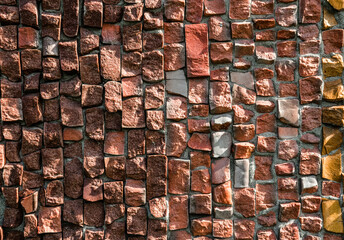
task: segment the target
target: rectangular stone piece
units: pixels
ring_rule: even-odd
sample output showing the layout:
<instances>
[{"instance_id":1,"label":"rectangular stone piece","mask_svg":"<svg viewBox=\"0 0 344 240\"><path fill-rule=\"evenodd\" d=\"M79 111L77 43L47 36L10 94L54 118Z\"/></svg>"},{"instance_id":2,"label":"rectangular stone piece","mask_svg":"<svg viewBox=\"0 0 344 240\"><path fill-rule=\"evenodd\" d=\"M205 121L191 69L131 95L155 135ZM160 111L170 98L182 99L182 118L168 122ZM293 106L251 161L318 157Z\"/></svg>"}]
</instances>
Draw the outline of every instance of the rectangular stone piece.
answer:
<instances>
[{"instance_id":1,"label":"rectangular stone piece","mask_svg":"<svg viewBox=\"0 0 344 240\"><path fill-rule=\"evenodd\" d=\"M208 37L208 28L207 24L194 24L186 25L185 28L186 53L187 57L187 77L193 77L210 76L209 63Z\"/></svg>"}]
</instances>

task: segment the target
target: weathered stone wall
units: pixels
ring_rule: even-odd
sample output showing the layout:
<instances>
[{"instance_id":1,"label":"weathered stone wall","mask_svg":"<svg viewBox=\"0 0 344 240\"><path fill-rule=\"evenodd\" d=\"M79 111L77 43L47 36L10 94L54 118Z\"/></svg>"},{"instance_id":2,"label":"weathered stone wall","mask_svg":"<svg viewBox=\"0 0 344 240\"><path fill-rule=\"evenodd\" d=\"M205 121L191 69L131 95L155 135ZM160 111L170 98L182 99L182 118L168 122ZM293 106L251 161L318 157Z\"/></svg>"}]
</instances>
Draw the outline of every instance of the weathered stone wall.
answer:
<instances>
[{"instance_id":1,"label":"weathered stone wall","mask_svg":"<svg viewBox=\"0 0 344 240\"><path fill-rule=\"evenodd\" d=\"M0 146L0 239L87 240L142 240L186 239L289 240L338 240L344 238L344 229L342 212L343 194L342 144L344 120L343 52L344 38L344 0L51 0L0 0L0 106L1 117Z\"/></svg>"}]
</instances>

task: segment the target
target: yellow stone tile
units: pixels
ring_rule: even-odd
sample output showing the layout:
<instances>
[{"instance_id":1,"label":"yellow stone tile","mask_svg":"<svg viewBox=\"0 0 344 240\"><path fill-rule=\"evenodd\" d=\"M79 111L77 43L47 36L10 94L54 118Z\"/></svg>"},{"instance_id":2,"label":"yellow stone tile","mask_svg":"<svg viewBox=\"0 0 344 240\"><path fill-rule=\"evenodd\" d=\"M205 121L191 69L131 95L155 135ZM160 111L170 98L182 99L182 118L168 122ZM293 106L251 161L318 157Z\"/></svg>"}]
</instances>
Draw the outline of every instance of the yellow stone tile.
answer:
<instances>
[{"instance_id":1,"label":"yellow stone tile","mask_svg":"<svg viewBox=\"0 0 344 240\"><path fill-rule=\"evenodd\" d=\"M342 213L339 201L337 200L333 200L323 199L322 204L322 211L324 224L324 228L328 231L336 233L344 233L344 230L342 217Z\"/></svg>"},{"instance_id":2,"label":"yellow stone tile","mask_svg":"<svg viewBox=\"0 0 344 240\"><path fill-rule=\"evenodd\" d=\"M336 10L340 10L344 8L344 0L327 0Z\"/></svg>"},{"instance_id":3,"label":"yellow stone tile","mask_svg":"<svg viewBox=\"0 0 344 240\"><path fill-rule=\"evenodd\" d=\"M322 58L323 72L325 78L330 77L341 76L344 68L343 58L340 54L336 54L329 58Z\"/></svg>"},{"instance_id":4,"label":"yellow stone tile","mask_svg":"<svg viewBox=\"0 0 344 240\"><path fill-rule=\"evenodd\" d=\"M335 153L322 158L322 177L326 179L335 181L340 182L341 180L341 171L342 167L341 160L341 153L339 148Z\"/></svg>"},{"instance_id":5,"label":"yellow stone tile","mask_svg":"<svg viewBox=\"0 0 344 240\"><path fill-rule=\"evenodd\" d=\"M324 87L323 94L323 98L328 101L333 102L340 101L344 100L344 87L340 78L337 80L325 82Z\"/></svg>"},{"instance_id":6,"label":"yellow stone tile","mask_svg":"<svg viewBox=\"0 0 344 240\"><path fill-rule=\"evenodd\" d=\"M344 107L342 104L341 106L337 106L325 107L322 108L322 122L325 123L331 124L337 126L344 126Z\"/></svg>"},{"instance_id":7,"label":"yellow stone tile","mask_svg":"<svg viewBox=\"0 0 344 240\"><path fill-rule=\"evenodd\" d=\"M323 22L323 29L327 29L332 27L338 24L337 23L337 22L333 14L331 14L325 7L323 13L324 13Z\"/></svg>"},{"instance_id":8,"label":"yellow stone tile","mask_svg":"<svg viewBox=\"0 0 344 240\"><path fill-rule=\"evenodd\" d=\"M324 155L328 154L332 151L340 147L342 143L343 134L340 130L333 128L331 128L324 126L322 130L323 132L323 138L322 155Z\"/></svg>"}]
</instances>

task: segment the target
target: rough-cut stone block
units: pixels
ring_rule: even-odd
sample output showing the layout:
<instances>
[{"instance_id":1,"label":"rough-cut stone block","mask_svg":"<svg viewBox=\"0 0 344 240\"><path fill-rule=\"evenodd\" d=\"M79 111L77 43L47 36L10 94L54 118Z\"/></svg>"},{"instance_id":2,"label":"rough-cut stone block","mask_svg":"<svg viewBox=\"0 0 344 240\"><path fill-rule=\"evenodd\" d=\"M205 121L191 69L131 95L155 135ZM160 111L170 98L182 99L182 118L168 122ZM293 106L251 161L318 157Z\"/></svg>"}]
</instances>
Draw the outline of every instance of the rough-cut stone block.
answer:
<instances>
[{"instance_id":1,"label":"rough-cut stone block","mask_svg":"<svg viewBox=\"0 0 344 240\"><path fill-rule=\"evenodd\" d=\"M195 77L208 76L210 75L209 66L208 42L208 28L206 24L195 24L191 25L186 25L185 30L186 47L187 65L187 77Z\"/></svg>"}]
</instances>

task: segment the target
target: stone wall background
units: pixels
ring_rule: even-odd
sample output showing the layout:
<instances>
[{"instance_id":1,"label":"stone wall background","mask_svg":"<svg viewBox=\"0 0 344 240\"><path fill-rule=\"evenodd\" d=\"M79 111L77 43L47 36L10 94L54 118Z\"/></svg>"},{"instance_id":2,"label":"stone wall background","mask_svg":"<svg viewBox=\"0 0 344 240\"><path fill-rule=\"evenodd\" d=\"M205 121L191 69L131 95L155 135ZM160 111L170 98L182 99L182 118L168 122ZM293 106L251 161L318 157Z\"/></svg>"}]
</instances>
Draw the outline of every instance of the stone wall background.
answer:
<instances>
[{"instance_id":1,"label":"stone wall background","mask_svg":"<svg viewBox=\"0 0 344 240\"><path fill-rule=\"evenodd\" d=\"M225 239L338 240L343 238L342 131L344 124L344 87L342 83L344 30L343 13L344 3L340 0L64 0L0 0L1 139L0 148L0 239L88 239L199 239Z\"/></svg>"}]
</instances>

